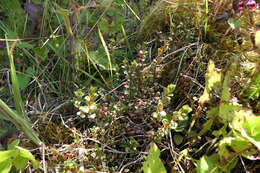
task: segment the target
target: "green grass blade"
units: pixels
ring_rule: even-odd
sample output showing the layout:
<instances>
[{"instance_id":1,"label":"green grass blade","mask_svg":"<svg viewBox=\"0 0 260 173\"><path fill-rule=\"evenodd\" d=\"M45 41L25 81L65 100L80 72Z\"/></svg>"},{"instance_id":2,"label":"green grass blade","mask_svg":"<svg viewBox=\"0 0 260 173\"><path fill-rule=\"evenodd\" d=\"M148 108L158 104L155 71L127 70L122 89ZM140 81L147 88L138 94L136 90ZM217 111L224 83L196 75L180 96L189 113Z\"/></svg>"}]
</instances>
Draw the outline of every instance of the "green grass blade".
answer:
<instances>
[{"instance_id":1,"label":"green grass blade","mask_svg":"<svg viewBox=\"0 0 260 173\"><path fill-rule=\"evenodd\" d=\"M205 0L205 7L206 15L205 19L204 28L205 36L207 34L208 28L208 19L209 9L208 0Z\"/></svg>"},{"instance_id":2,"label":"green grass blade","mask_svg":"<svg viewBox=\"0 0 260 173\"><path fill-rule=\"evenodd\" d=\"M125 30L123 25L121 25L121 27L124 38L125 41L130 54L132 57L132 51L128 38Z\"/></svg>"},{"instance_id":3,"label":"green grass blade","mask_svg":"<svg viewBox=\"0 0 260 173\"><path fill-rule=\"evenodd\" d=\"M92 75L81 69L78 69L80 72L87 76L92 80L93 80L98 84L101 86L104 86L104 83L98 79L93 76L95 75Z\"/></svg>"},{"instance_id":4,"label":"green grass blade","mask_svg":"<svg viewBox=\"0 0 260 173\"><path fill-rule=\"evenodd\" d=\"M32 140L35 144L40 145L41 145L42 142L41 141L35 133L30 122L25 119L20 115L14 111L0 99L0 113L2 118L6 120L10 121L19 129L23 131L28 138Z\"/></svg>"},{"instance_id":5,"label":"green grass blade","mask_svg":"<svg viewBox=\"0 0 260 173\"><path fill-rule=\"evenodd\" d=\"M25 118L25 111L24 106L21 95L19 85L14 64L13 52L10 52L10 48L8 42L6 42L8 56L9 58L10 68L11 74L12 88L14 96L14 101L15 107L18 113L24 116ZM7 40L7 35L6 38Z\"/></svg>"},{"instance_id":6,"label":"green grass blade","mask_svg":"<svg viewBox=\"0 0 260 173\"><path fill-rule=\"evenodd\" d=\"M142 20L140 18L135 12L129 5L125 0L123 0L126 5L135 17L140 21Z\"/></svg>"},{"instance_id":7,"label":"green grass blade","mask_svg":"<svg viewBox=\"0 0 260 173\"><path fill-rule=\"evenodd\" d=\"M98 73L105 84L108 88L110 88L109 85L102 74L98 68L96 64L90 56L89 53L87 46L86 45L84 51L85 53L87 58L89 69L89 73L90 71L90 63L92 63L92 64ZM93 79L100 84L104 84L100 81L98 80L93 76L92 78L92 75L85 72L85 74Z\"/></svg>"},{"instance_id":8,"label":"green grass blade","mask_svg":"<svg viewBox=\"0 0 260 173\"><path fill-rule=\"evenodd\" d=\"M108 59L110 72L111 77L113 77L112 66L112 64L110 54L107 46L103 36L99 28L98 29L98 33L101 41L106 53Z\"/></svg>"}]
</instances>

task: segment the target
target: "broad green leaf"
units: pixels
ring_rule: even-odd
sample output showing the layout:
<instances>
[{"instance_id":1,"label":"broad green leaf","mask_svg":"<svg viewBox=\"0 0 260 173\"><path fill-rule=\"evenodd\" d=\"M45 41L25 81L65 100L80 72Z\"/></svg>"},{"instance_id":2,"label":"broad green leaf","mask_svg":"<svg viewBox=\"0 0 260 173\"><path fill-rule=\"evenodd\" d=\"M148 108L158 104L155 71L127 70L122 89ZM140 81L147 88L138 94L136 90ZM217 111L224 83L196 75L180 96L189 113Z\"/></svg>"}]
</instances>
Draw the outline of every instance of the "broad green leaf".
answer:
<instances>
[{"instance_id":1,"label":"broad green leaf","mask_svg":"<svg viewBox=\"0 0 260 173\"><path fill-rule=\"evenodd\" d=\"M240 108L240 106L231 104L223 103L221 103L219 107L219 116L225 123L225 121L230 122L232 121L235 116L235 111L238 111Z\"/></svg>"},{"instance_id":2,"label":"broad green leaf","mask_svg":"<svg viewBox=\"0 0 260 173\"><path fill-rule=\"evenodd\" d=\"M20 157L16 157L13 161L13 165L14 165L16 169L20 170L24 170L27 166L29 160L26 158Z\"/></svg>"},{"instance_id":3,"label":"broad green leaf","mask_svg":"<svg viewBox=\"0 0 260 173\"><path fill-rule=\"evenodd\" d=\"M142 171L143 169L144 173L166 173L166 170L160 158L160 151L156 144L154 143L152 143L147 157L145 162L143 162Z\"/></svg>"},{"instance_id":4,"label":"broad green leaf","mask_svg":"<svg viewBox=\"0 0 260 173\"><path fill-rule=\"evenodd\" d=\"M235 130L240 132L240 134L253 144L258 147L259 150L260 148L260 117L253 114L251 110L243 109L240 110L235 112L235 116L232 122L232 126L234 129Z\"/></svg>"},{"instance_id":5,"label":"broad green leaf","mask_svg":"<svg viewBox=\"0 0 260 173\"><path fill-rule=\"evenodd\" d=\"M221 166L221 171L226 173L230 173L234 167L235 167L239 159L238 157L234 157L228 161L228 163L223 166Z\"/></svg>"},{"instance_id":6,"label":"broad green leaf","mask_svg":"<svg viewBox=\"0 0 260 173\"><path fill-rule=\"evenodd\" d=\"M197 173L220 173L220 170L218 168L219 163L218 162L218 155L214 154L215 155L207 156L203 156L198 162L198 164L196 170Z\"/></svg>"},{"instance_id":7,"label":"broad green leaf","mask_svg":"<svg viewBox=\"0 0 260 173\"><path fill-rule=\"evenodd\" d=\"M257 154L257 150L252 150L252 144L246 137L242 137L239 136L235 137L228 137L224 138L219 142L218 153L221 158L225 160L229 160L229 159L234 157L234 154L238 155L238 154L243 156L249 159L256 155ZM232 166L233 165L229 165L229 166L226 164L232 164L230 163L225 163L227 167Z\"/></svg>"},{"instance_id":8,"label":"broad green leaf","mask_svg":"<svg viewBox=\"0 0 260 173\"><path fill-rule=\"evenodd\" d=\"M182 106L182 108L177 112L179 112L183 115L185 115L189 114L192 110L192 108L190 106L186 105Z\"/></svg>"},{"instance_id":9,"label":"broad green leaf","mask_svg":"<svg viewBox=\"0 0 260 173\"><path fill-rule=\"evenodd\" d=\"M238 153L239 153L246 150L248 148L252 147L252 144L250 142L243 138L237 137L235 138L233 138L233 139L230 144L230 145L232 148L232 149Z\"/></svg>"},{"instance_id":10,"label":"broad green leaf","mask_svg":"<svg viewBox=\"0 0 260 173\"><path fill-rule=\"evenodd\" d=\"M234 158L234 154L238 155L242 155L247 158L249 158L255 155L257 152L256 150L252 150L252 145L249 140L248 140L245 138L237 136L238 137L227 137L222 139L219 143L218 152L219 156L225 160L229 160L232 158ZM225 172L230 172L231 169L233 168L235 163L234 163L228 162L230 163L224 163L226 164L222 167L225 168ZM230 170L228 171L226 170Z\"/></svg>"},{"instance_id":11,"label":"broad green leaf","mask_svg":"<svg viewBox=\"0 0 260 173\"><path fill-rule=\"evenodd\" d=\"M0 165L3 161L4 162L7 160L13 160L11 159L17 157L18 153L17 150L9 150L7 151L0 151Z\"/></svg>"},{"instance_id":12,"label":"broad green leaf","mask_svg":"<svg viewBox=\"0 0 260 173\"><path fill-rule=\"evenodd\" d=\"M219 142L218 153L220 157L225 159L225 160L229 159L232 155L232 151L227 147L231 146L231 143L233 139L234 141L234 137L228 137L224 138Z\"/></svg>"},{"instance_id":13,"label":"broad green leaf","mask_svg":"<svg viewBox=\"0 0 260 173\"><path fill-rule=\"evenodd\" d=\"M255 100L259 98L260 96L260 70L258 66L255 67L255 68L250 71L255 71L253 77L252 75L251 80L249 84L244 90L242 95L247 98L251 100Z\"/></svg>"},{"instance_id":14,"label":"broad green leaf","mask_svg":"<svg viewBox=\"0 0 260 173\"><path fill-rule=\"evenodd\" d=\"M254 117L255 116L251 110L247 109L243 108L245 109L243 109L236 111L235 110L234 117L232 123L232 129L240 132L244 129L250 133L251 129L251 125L250 123Z\"/></svg>"},{"instance_id":15,"label":"broad green leaf","mask_svg":"<svg viewBox=\"0 0 260 173\"><path fill-rule=\"evenodd\" d=\"M179 116L178 118L178 122L177 120L178 126L176 129L173 129L177 132L180 132L185 130L185 129L188 125L189 117L188 115L191 111L192 113L192 108L187 105L184 105L179 111L178 109L178 114L182 116Z\"/></svg>"},{"instance_id":16,"label":"broad green leaf","mask_svg":"<svg viewBox=\"0 0 260 173\"><path fill-rule=\"evenodd\" d=\"M0 173L9 173L12 167L12 161L7 159L7 160L2 161L4 162L0 162Z\"/></svg>"},{"instance_id":17,"label":"broad green leaf","mask_svg":"<svg viewBox=\"0 0 260 173\"><path fill-rule=\"evenodd\" d=\"M248 117L245 121L244 125L245 129L250 135L251 136L253 137L258 136L260 135L260 117L258 116L254 116L251 114L249 113L253 113L251 111L248 113Z\"/></svg>"},{"instance_id":18,"label":"broad green leaf","mask_svg":"<svg viewBox=\"0 0 260 173\"><path fill-rule=\"evenodd\" d=\"M237 68L238 63L236 59L234 59L234 61L230 66L229 70L226 72L222 86L221 98L221 102L224 104L226 104L230 102L231 100L231 96L230 89L229 84L230 86L231 79L234 75L235 72Z\"/></svg>"},{"instance_id":19,"label":"broad green leaf","mask_svg":"<svg viewBox=\"0 0 260 173\"><path fill-rule=\"evenodd\" d=\"M47 49L52 50L54 52L55 52L56 55L60 57L63 57L65 53L65 49L67 50L67 46L66 49L65 46L63 43L65 42L65 38L63 37L59 37L57 38L51 39L51 40L47 42ZM38 49L34 50L37 51L37 50Z\"/></svg>"},{"instance_id":20,"label":"broad green leaf","mask_svg":"<svg viewBox=\"0 0 260 173\"><path fill-rule=\"evenodd\" d=\"M253 137L249 135L246 131L242 130L241 135L247 139L259 149L260 149L260 135L254 136Z\"/></svg>"},{"instance_id":21,"label":"broad green leaf","mask_svg":"<svg viewBox=\"0 0 260 173\"><path fill-rule=\"evenodd\" d=\"M209 101L212 94L213 89L215 88L219 88L220 86L221 79L222 77L221 73L216 71L215 69L215 65L213 61L211 59L208 64L208 67L207 72L205 76L206 80L206 85L202 96L200 97L199 102L200 104L204 104L204 103Z\"/></svg>"},{"instance_id":22,"label":"broad green leaf","mask_svg":"<svg viewBox=\"0 0 260 173\"><path fill-rule=\"evenodd\" d=\"M20 157L24 158L31 161L33 165L34 168L39 168L40 166L39 162L37 160L36 161L34 157L30 152L30 151L25 149L18 146L16 147L19 151Z\"/></svg>"},{"instance_id":23,"label":"broad green leaf","mask_svg":"<svg viewBox=\"0 0 260 173\"><path fill-rule=\"evenodd\" d=\"M176 87L175 85L171 84L169 85L165 88L164 89L163 93L165 94L163 95L170 96L171 96ZM185 106L187 107L187 105ZM187 108L187 109L188 109L189 108Z\"/></svg>"},{"instance_id":24,"label":"broad green leaf","mask_svg":"<svg viewBox=\"0 0 260 173\"><path fill-rule=\"evenodd\" d=\"M178 120L177 122L178 126L174 129L176 132L180 132L184 131L187 127L189 122L188 123L189 119L188 115L182 115Z\"/></svg>"},{"instance_id":25,"label":"broad green leaf","mask_svg":"<svg viewBox=\"0 0 260 173\"><path fill-rule=\"evenodd\" d=\"M19 170L23 170L27 165L28 161L31 161L33 165L34 168L39 168L40 166L39 162L36 160L35 159L33 155L27 150L17 146L14 149L5 151L0 151L0 169L0 173L2 173L1 170L7 169L8 168L3 166L6 165L4 166L8 165L10 163L11 167L13 165ZM8 167L9 169L9 166Z\"/></svg>"},{"instance_id":26,"label":"broad green leaf","mask_svg":"<svg viewBox=\"0 0 260 173\"><path fill-rule=\"evenodd\" d=\"M207 111L207 115L210 117L215 118L218 116L219 111L219 107L212 107L211 109Z\"/></svg>"}]
</instances>

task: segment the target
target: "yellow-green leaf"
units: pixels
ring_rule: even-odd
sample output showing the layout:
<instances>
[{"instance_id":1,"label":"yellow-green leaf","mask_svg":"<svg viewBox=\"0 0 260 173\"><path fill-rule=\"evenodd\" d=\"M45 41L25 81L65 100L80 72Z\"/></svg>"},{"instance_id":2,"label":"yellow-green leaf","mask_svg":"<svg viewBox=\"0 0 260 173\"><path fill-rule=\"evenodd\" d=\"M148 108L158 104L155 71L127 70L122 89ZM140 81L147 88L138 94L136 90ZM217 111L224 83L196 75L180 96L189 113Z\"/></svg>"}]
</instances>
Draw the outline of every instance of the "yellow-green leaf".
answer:
<instances>
[{"instance_id":1,"label":"yellow-green leaf","mask_svg":"<svg viewBox=\"0 0 260 173\"><path fill-rule=\"evenodd\" d=\"M154 143L153 142L150 146L150 149L147 157L145 162L143 164L142 169L144 172L145 173L165 173L167 172L160 158L160 151L156 144Z\"/></svg>"},{"instance_id":2,"label":"yellow-green leaf","mask_svg":"<svg viewBox=\"0 0 260 173\"><path fill-rule=\"evenodd\" d=\"M196 170L197 173L210 173L208 172L215 173L220 173L220 171L217 166L218 162L218 157L215 153L215 155L209 156L203 156L198 162L198 164Z\"/></svg>"},{"instance_id":3,"label":"yellow-green leaf","mask_svg":"<svg viewBox=\"0 0 260 173\"><path fill-rule=\"evenodd\" d=\"M206 85L202 96L200 97L199 102L201 104L202 104L209 101L212 94L212 90L215 88L219 88L216 86L219 86L221 81L221 73L215 70L215 65L213 61L211 59L208 64L208 67L206 75L205 74L206 80Z\"/></svg>"},{"instance_id":4,"label":"yellow-green leaf","mask_svg":"<svg viewBox=\"0 0 260 173\"><path fill-rule=\"evenodd\" d=\"M260 49L260 30L257 30L255 34L255 41L256 47Z\"/></svg>"}]
</instances>

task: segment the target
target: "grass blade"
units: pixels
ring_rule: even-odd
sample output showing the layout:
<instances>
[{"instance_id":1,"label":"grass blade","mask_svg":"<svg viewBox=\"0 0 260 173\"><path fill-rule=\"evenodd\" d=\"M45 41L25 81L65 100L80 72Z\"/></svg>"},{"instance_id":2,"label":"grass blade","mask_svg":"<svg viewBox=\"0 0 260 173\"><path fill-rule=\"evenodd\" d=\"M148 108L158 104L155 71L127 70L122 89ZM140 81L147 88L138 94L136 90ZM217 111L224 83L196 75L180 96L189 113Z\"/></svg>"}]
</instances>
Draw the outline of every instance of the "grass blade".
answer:
<instances>
[{"instance_id":1,"label":"grass blade","mask_svg":"<svg viewBox=\"0 0 260 173\"><path fill-rule=\"evenodd\" d=\"M106 53L108 60L109 64L109 68L111 77L113 77L112 66L112 64L110 54L107 46L103 36L99 28L98 29L98 33L101 41Z\"/></svg>"},{"instance_id":2,"label":"grass blade","mask_svg":"<svg viewBox=\"0 0 260 173\"><path fill-rule=\"evenodd\" d=\"M85 47L84 51L86 55L88 63L89 73L90 71L90 63L92 63L92 64L98 73L105 84L108 88L110 88L109 85L102 74L98 68L96 64L90 56L89 53L87 46L85 44ZM92 77L92 75L87 73L86 75L90 77L100 84L103 85L103 83L95 78L96 77Z\"/></svg>"},{"instance_id":3,"label":"grass blade","mask_svg":"<svg viewBox=\"0 0 260 173\"><path fill-rule=\"evenodd\" d=\"M135 12L129 5L125 0L123 0L126 5L135 17L140 21L142 20L140 18Z\"/></svg>"},{"instance_id":4,"label":"grass blade","mask_svg":"<svg viewBox=\"0 0 260 173\"><path fill-rule=\"evenodd\" d=\"M123 25L121 25L121 28L125 41L130 54L132 57L132 51L128 38L125 30Z\"/></svg>"},{"instance_id":5,"label":"grass blade","mask_svg":"<svg viewBox=\"0 0 260 173\"><path fill-rule=\"evenodd\" d=\"M208 19L209 9L208 0L205 0L205 9L206 15L205 19L204 28L205 36L207 34L208 28Z\"/></svg>"},{"instance_id":6,"label":"grass blade","mask_svg":"<svg viewBox=\"0 0 260 173\"><path fill-rule=\"evenodd\" d=\"M11 78L12 84L12 88L14 96L14 101L15 107L18 113L24 116L25 118L25 111L24 106L20 92L19 84L16 73L15 67L14 65L13 50L16 43L17 42L13 43L12 47L10 49L8 42L6 42L7 50L10 66ZM7 40L7 35L6 38Z\"/></svg>"},{"instance_id":7,"label":"grass blade","mask_svg":"<svg viewBox=\"0 0 260 173\"><path fill-rule=\"evenodd\" d=\"M30 122L25 119L18 113L17 113L14 111L0 99L0 113L2 118L6 120L10 121L19 129L23 131L28 138L32 140L35 144L40 145L41 145L42 142L41 141L35 133Z\"/></svg>"}]
</instances>

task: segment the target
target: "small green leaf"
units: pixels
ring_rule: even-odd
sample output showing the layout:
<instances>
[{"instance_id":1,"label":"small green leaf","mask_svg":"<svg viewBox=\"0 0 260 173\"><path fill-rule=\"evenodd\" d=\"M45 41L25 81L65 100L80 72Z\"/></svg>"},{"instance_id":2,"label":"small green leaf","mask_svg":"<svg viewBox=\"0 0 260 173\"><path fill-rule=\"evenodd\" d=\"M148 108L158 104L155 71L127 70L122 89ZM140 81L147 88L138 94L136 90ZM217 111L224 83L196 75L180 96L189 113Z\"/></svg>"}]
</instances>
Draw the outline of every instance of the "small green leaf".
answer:
<instances>
[{"instance_id":1,"label":"small green leaf","mask_svg":"<svg viewBox=\"0 0 260 173\"><path fill-rule=\"evenodd\" d=\"M232 29L235 29L241 27L242 23L241 25L241 21L233 18L230 18L228 21L228 23Z\"/></svg>"},{"instance_id":2,"label":"small green leaf","mask_svg":"<svg viewBox=\"0 0 260 173\"><path fill-rule=\"evenodd\" d=\"M164 89L164 95L166 95L167 96L172 94L176 87L175 85L171 84L169 85L165 88Z\"/></svg>"},{"instance_id":3,"label":"small green leaf","mask_svg":"<svg viewBox=\"0 0 260 173\"><path fill-rule=\"evenodd\" d=\"M199 136L201 136L205 134L205 133L211 129L213 123L213 119L210 119L206 121L202 126L202 128L198 135Z\"/></svg>"},{"instance_id":4,"label":"small green leaf","mask_svg":"<svg viewBox=\"0 0 260 173\"><path fill-rule=\"evenodd\" d=\"M17 146L16 148L19 150L20 157L24 158L31 161L34 168L39 168L40 166L39 162L38 162L30 152L30 151L23 148Z\"/></svg>"},{"instance_id":5,"label":"small green leaf","mask_svg":"<svg viewBox=\"0 0 260 173\"><path fill-rule=\"evenodd\" d=\"M15 147L19 145L20 141L21 140L17 139L13 141L12 142L12 143L8 145L8 149L10 150L15 149Z\"/></svg>"},{"instance_id":6,"label":"small green leaf","mask_svg":"<svg viewBox=\"0 0 260 173\"><path fill-rule=\"evenodd\" d=\"M175 117L179 117L177 119L177 121L171 121L170 128L176 131L177 132L181 132L185 130L185 129L188 125L189 118L188 114L193 110L187 105L183 105L185 106L181 106L183 107L177 111L174 112L173 115L172 119L175 119Z\"/></svg>"},{"instance_id":7,"label":"small green leaf","mask_svg":"<svg viewBox=\"0 0 260 173\"><path fill-rule=\"evenodd\" d=\"M28 85L30 83L31 79L30 75L33 75L34 73L34 69L33 71L32 67L28 67L25 72L27 74L17 74L17 77L20 89L25 89Z\"/></svg>"},{"instance_id":8,"label":"small green leaf","mask_svg":"<svg viewBox=\"0 0 260 173\"><path fill-rule=\"evenodd\" d=\"M227 129L226 131L227 125L227 123L226 123L218 130L213 131L212 133L215 137L226 136L227 134Z\"/></svg>"},{"instance_id":9,"label":"small green leaf","mask_svg":"<svg viewBox=\"0 0 260 173\"><path fill-rule=\"evenodd\" d=\"M29 49L33 49L34 47L35 46L27 42L22 42L17 45L17 46L22 49L22 48Z\"/></svg>"},{"instance_id":10,"label":"small green leaf","mask_svg":"<svg viewBox=\"0 0 260 173\"><path fill-rule=\"evenodd\" d=\"M43 48L38 48L38 47L33 49L33 50L35 53L40 59L42 61L48 60L48 54L50 50L49 50L48 46L44 46Z\"/></svg>"},{"instance_id":11,"label":"small green leaf","mask_svg":"<svg viewBox=\"0 0 260 173\"><path fill-rule=\"evenodd\" d=\"M106 33L110 33L109 32L111 29L109 25L109 23L107 19L106 18L102 18L98 24L99 28L104 32Z\"/></svg>"},{"instance_id":12,"label":"small green leaf","mask_svg":"<svg viewBox=\"0 0 260 173\"><path fill-rule=\"evenodd\" d=\"M147 157L145 162L143 162L142 171L143 169L144 173L166 173L166 170L160 158L160 151L156 144L154 143L152 143Z\"/></svg>"},{"instance_id":13,"label":"small green leaf","mask_svg":"<svg viewBox=\"0 0 260 173\"><path fill-rule=\"evenodd\" d=\"M89 53L91 62L95 64L96 65L98 65L101 69L109 71L110 69L110 64L108 60L108 58L106 58L106 56L105 52L103 48L99 48L98 50L94 51L93 51ZM112 70L115 71L117 69L115 64L112 64Z\"/></svg>"},{"instance_id":14,"label":"small green leaf","mask_svg":"<svg viewBox=\"0 0 260 173\"><path fill-rule=\"evenodd\" d=\"M180 145L183 141L183 136L179 135L175 135L174 134L173 139L176 145Z\"/></svg>"},{"instance_id":15,"label":"small green leaf","mask_svg":"<svg viewBox=\"0 0 260 173\"><path fill-rule=\"evenodd\" d=\"M203 156L198 162L198 164L196 170L197 173L220 173L220 171L217 166L218 164L218 155L214 154L215 155L207 156Z\"/></svg>"}]
</instances>

